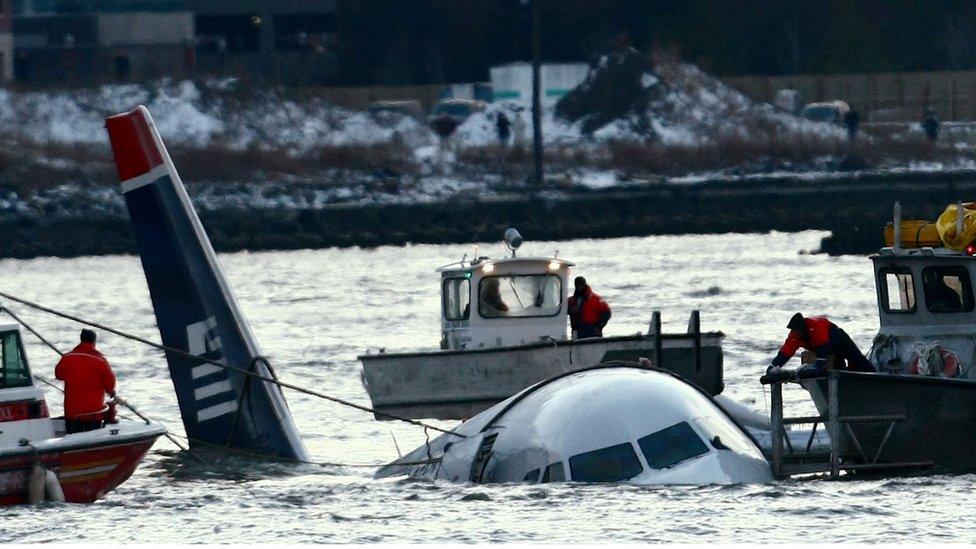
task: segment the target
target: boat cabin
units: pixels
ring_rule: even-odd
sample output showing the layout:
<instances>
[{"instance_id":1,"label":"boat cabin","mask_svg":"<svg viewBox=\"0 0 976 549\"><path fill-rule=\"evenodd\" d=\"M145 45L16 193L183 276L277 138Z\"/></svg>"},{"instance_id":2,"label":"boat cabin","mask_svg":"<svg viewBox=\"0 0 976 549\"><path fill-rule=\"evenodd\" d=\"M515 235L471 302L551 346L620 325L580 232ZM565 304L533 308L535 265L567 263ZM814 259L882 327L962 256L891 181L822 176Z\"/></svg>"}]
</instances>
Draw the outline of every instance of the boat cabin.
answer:
<instances>
[{"instance_id":1,"label":"boat cabin","mask_svg":"<svg viewBox=\"0 0 976 549\"><path fill-rule=\"evenodd\" d=\"M440 268L442 300L442 331L441 348L448 350L476 350L567 339L567 319L570 269L575 264L561 259L536 257L513 257L499 259L479 258L469 263L462 262Z\"/></svg>"},{"instance_id":2,"label":"boat cabin","mask_svg":"<svg viewBox=\"0 0 976 549\"><path fill-rule=\"evenodd\" d=\"M880 329L869 356L880 372L908 374L918 373L970 379L976 379L976 303L973 292L976 257L964 251L927 247L912 249L886 247L872 257L876 279ZM944 364L929 365L933 360ZM933 365L938 371L928 371Z\"/></svg>"},{"instance_id":3,"label":"boat cabin","mask_svg":"<svg viewBox=\"0 0 976 549\"><path fill-rule=\"evenodd\" d=\"M0 325L0 442L2 447L23 438L36 439L55 435L54 430L48 418L49 414L43 389L35 385L30 369L19 329L16 325ZM38 437L40 431L43 435Z\"/></svg>"}]
</instances>

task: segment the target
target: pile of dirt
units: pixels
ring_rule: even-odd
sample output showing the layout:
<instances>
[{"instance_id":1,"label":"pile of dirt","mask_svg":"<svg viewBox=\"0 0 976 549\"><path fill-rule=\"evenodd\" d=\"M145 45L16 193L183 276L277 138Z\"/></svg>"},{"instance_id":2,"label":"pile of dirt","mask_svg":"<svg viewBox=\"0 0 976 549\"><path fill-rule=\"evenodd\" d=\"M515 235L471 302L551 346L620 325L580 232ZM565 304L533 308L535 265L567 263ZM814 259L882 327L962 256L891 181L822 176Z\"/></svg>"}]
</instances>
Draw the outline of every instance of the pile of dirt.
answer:
<instances>
[{"instance_id":1,"label":"pile of dirt","mask_svg":"<svg viewBox=\"0 0 976 549\"><path fill-rule=\"evenodd\" d=\"M699 68L666 54L646 55L632 48L602 57L582 84L562 98L555 107L556 116L570 123L577 123L584 134L598 137L602 140L656 141L671 145L698 145L731 138L762 140L774 139L788 134L792 136L805 135L840 139L844 136L840 129L827 124L810 122L767 104L757 103Z\"/></svg>"}]
</instances>

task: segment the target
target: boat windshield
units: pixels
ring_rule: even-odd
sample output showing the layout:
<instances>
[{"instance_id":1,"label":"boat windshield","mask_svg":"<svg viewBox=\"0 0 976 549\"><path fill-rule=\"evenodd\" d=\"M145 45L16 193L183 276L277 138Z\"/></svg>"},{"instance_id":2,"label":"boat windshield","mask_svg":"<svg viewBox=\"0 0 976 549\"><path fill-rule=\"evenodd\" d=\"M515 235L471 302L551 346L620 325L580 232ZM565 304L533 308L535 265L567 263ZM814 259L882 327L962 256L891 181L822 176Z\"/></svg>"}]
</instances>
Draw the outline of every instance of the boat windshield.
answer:
<instances>
[{"instance_id":1,"label":"boat windshield","mask_svg":"<svg viewBox=\"0 0 976 549\"><path fill-rule=\"evenodd\" d=\"M23 352L17 332L12 331L0 333L0 388L26 387L31 385L26 359Z\"/></svg>"},{"instance_id":2,"label":"boat windshield","mask_svg":"<svg viewBox=\"0 0 976 549\"><path fill-rule=\"evenodd\" d=\"M479 284L479 313L485 318L516 317L537 317L554 316L560 313L562 302L562 284L559 276L548 274L541 275L508 275L484 277Z\"/></svg>"},{"instance_id":3,"label":"boat windshield","mask_svg":"<svg viewBox=\"0 0 976 549\"><path fill-rule=\"evenodd\" d=\"M908 268L894 267L880 270L882 297L882 304L885 311L889 313L907 313L916 311L916 298L914 280L911 272Z\"/></svg>"},{"instance_id":4,"label":"boat windshield","mask_svg":"<svg viewBox=\"0 0 976 549\"><path fill-rule=\"evenodd\" d=\"M470 281L466 278L448 278L444 280L443 295L443 300L444 316L446 320L468 320L470 313Z\"/></svg>"},{"instance_id":5,"label":"boat windshield","mask_svg":"<svg viewBox=\"0 0 976 549\"><path fill-rule=\"evenodd\" d=\"M929 311L936 313L968 312L973 310L974 303L968 270L961 266L935 266L923 268L923 285L926 305Z\"/></svg>"}]
</instances>

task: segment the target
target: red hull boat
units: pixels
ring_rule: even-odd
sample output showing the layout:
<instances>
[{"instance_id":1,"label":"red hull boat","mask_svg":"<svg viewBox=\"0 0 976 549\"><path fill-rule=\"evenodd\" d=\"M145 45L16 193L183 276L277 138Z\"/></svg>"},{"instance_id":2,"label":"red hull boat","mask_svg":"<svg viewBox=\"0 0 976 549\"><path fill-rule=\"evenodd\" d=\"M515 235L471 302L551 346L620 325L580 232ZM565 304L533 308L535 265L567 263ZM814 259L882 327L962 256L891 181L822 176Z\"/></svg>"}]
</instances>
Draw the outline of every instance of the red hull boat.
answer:
<instances>
[{"instance_id":1,"label":"red hull boat","mask_svg":"<svg viewBox=\"0 0 976 549\"><path fill-rule=\"evenodd\" d=\"M48 497L60 490L66 502L87 503L97 500L129 478L158 437L166 432L161 424L128 421L81 433L66 434L63 419L49 418L43 389L34 385L17 326L0 326L0 505L9 505L29 502L31 475L43 473L47 479ZM60 493L53 498L60 500Z\"/></svg>"}]
</instances>

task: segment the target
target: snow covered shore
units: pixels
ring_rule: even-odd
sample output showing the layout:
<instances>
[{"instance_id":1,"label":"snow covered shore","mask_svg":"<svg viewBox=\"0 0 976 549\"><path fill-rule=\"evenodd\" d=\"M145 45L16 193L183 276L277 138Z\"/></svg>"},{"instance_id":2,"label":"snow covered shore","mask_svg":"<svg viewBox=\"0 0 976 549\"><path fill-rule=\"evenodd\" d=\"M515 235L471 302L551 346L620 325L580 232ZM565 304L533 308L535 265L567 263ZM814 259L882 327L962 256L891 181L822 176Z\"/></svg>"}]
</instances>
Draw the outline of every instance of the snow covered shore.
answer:
<instances>
[{"instance_id":1,"label":"snow covered shore","mask_svg":"<svg viewBox=\"0 0 976 549\"><path fill-rule=\"evenodd\" d=\"M326 103L311 90L246 89L234 80L160 81L145 85L113 85L77 90L15 91L0 89L0 229L21 235L15 251L10 243L0 246L0 257L47 254L120 253L130 250L125 207L119 194L103 124L104 117L144 104L149 107L203 217L221 225L214 242L226 249L443 241L462 237L435 225L391 228L377 212L393 212L409 221L411 208L440 217L462 205L480 216L478 203L491 205L493 214L514 221L535 215L521 205L526 201L580 204L617 196L655 197L664 191L685 196L719 196L730 191L748 202L757 196L783 196L831 184L856 195L864 181L923 187L943 181L976 182L976 129L963 123L947 127L939 143L929 143L915 127L863 135L853 144L839 127L806 121L767 105L758 104L692 65L658 55L629 73L627 100L613 104L601 98L606 73L621 65L610 56L600 62L588 81L573 94L577 109L549 109L544 112L547 180L540 189L530 185L531 161L526 135L515 135L515 145L498 147L494 123L500 111L527 124L528 112L513 103L494 104L464 121L446 151L423 119L404 114L358 112ZM553 217L550 239L617 234L619 226L636 235L654 231L807 229L825 226L794 226L787 215L779 225L760 219L727 220L715 225L670 226L668 216L635 224L628 205L613 203L606 218L575 226ZM265 219L281 234L267 233L247 220ZM364 219L353 225L344 220L355 214ZM64 242L62 234L75 234L75 242Z\"/></svg>"}]
</instances>

